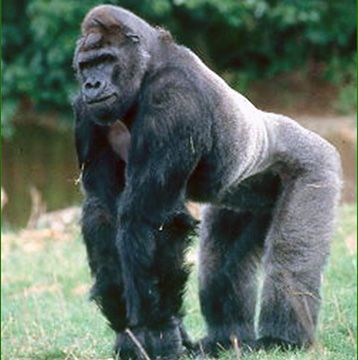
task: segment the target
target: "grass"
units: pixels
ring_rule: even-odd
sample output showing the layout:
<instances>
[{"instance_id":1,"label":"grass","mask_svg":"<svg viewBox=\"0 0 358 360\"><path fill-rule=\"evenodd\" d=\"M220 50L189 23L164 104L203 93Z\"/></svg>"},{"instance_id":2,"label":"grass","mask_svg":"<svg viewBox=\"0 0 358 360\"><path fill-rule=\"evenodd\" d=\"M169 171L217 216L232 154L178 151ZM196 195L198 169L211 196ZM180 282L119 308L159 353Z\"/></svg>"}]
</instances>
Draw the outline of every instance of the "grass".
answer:
<instances>
[{"instance_id":1,"label":"grass","mask_svg":"<svg viewBox=\"0 0 358 360\"><path fill-rule=\"evenodd\" d=\"M107 327L103 318L95 306L87 300L87 293L91 282L86 262L85 250L77 233L71 240L53 240L51 234L35 240L18 233L3 235L2 247L1 340L2 359L74 359L110 359L114 335ZM340 209L340 218L333 243L332 254L325 274L324 297L317 342L314 348L307 352L295 351L284 353L277 351L252 353L244 356L246 360L264 359L277 360L282 359L323 360L347 360L356 358L356 311L357 307L356 276L356 252L354 248L356 229L356 207L345 205ZM187 315L185 321L187 328L192 336L197 339L205 333L205 327L199 310L195 270L188 285L186 304ZM236 359L234 353L222 354L221 360Z\"/></svg>"}]
</instances>

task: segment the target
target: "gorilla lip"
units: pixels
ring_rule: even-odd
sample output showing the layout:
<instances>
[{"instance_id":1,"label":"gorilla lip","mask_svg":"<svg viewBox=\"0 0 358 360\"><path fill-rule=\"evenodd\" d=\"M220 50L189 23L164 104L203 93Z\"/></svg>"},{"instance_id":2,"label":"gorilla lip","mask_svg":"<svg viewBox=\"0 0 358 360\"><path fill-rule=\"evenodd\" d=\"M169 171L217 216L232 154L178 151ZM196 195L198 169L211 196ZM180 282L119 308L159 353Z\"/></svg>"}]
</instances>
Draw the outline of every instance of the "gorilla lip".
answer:
<instances>
[{"instance_id":1,"label":"gorilla lip","mask_svg":"<svg viewBox=\"0 0 358 360\"><path fill-rule=\"evenodd\" d=\"M117 97L115 93L112 93L112 94L104 96L100 98L91 99L86 101L88 105L95 105L100 104L106 102L108 102L113 99L113 102Z\"/></svg>"}]
</instances>

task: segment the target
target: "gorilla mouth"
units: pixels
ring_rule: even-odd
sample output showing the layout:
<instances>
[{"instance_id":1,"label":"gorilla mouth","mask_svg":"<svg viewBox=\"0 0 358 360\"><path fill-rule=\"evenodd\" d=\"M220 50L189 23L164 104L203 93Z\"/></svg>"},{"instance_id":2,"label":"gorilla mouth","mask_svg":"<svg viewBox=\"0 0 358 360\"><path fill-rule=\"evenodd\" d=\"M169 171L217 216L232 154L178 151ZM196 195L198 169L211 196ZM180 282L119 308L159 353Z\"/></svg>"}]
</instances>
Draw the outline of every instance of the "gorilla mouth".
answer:
<instances>
[{"instance_id":1,"label":"gorilla mouth","mask_svg":"<svg viewBox=\"0 0 358 360\"><path fill-rule=\"evenodd\" d=\"M95 105L102 104L107 103L105 104L113 103L116 99L117 97L115 93L111 93L113 94L106 95L99 98L90 99L86 101L88 105Z\"/></svg>"}]
</instances>

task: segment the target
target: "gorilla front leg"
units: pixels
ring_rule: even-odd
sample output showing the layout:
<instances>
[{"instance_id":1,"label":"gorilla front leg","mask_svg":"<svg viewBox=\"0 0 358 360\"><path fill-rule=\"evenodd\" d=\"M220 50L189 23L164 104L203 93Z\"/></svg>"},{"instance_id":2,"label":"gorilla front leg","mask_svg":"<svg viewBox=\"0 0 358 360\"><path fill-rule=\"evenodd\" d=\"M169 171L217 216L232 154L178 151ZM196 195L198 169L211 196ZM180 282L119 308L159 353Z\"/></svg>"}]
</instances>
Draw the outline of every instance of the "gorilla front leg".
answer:
<instances>
[{"instance_id":1,"label":"gorilla front leg","mask_svg":"<svg viewBox=\"0 0 358 360\"><path fill-rule=\"evenodd\" d=\"M127 316L130 328L140 336L143 332L144 348L154 357L181 354L183 346L183 340L177 319L180 318L181 297L187 275L182 266L184 250L192 221L183 209L188 179L198 163L204 147L203 142L204 131L193 129L192 120L196 118L199 102L194 101L183 84L178 84L176 75L169 71L156 82L160 78L154 78L146 95L143 99L140 110L132 128L132 139L127 168L126 184L119 210L119 228L117 243L121 260L125 293ZM175 91L170 90L175 84ZM167 285L172 281L174 286Z\"/></svg>"},{"instance_id":2,"label":"gorilla front leg","mask_svg":"<svg viewBox=\"0 0 358 360\"><path fill-rule=\"evenodd\" d=\"M181 333L181 309L183 292L188 273L183 264L184 256L188 235L193 226L193 222L189 215L183 212L173 214L161 223L152 224L149 219L128 220L127 215L121 216L121 229L117 240L120 250L126 299L127 315L130 329L150 356L158 356L163 357L183 353L183 341ZM117 340L117 350L122 358L141 358L141 352L128 335L121 333Z\"/></svg>"},{"instance_id":3,"label":"gorilla front leg","mask_svg":"<svg viewBox=\"0 0 358 360\"><path fill-rule=\"evenodd\" d=\"M86 199L83 205L82 218L82 232L87 251L89 265L94 282L91 292L91 299L94 300L108 321L113 330L120 333L127 325L126 312L123 291L123 284L119 259L116 246L116 240L117 228L116 224L117 212L117 202L124 187L124 180L125 162L112 150L107 141L107 129L99 127L87 121L87 117L81 113L81 103L77 103L76 112L76 146L79 163L79 167L83 167L82 182L86 195Z\"/></svg>"},{"instance_id":4,"label":"gorilla front leg","mask_svg":"<svg viewBox=\"0 0 358 360\"><path fill-rule=\"evenodd\" d=\"M95 281L91 291L91 298L98 306L108 321L111 328L117 332L121 332L126 326L126 312L123 294L123 284L119 260L115 243L115 237L116 233L114 223L115 215L111 213L106 205L97 198L93 196L86 199L83 208L82 233L87 250L88 259L92 275Z\"/></svg>"},{"instance_id":5,"label":"gorilla front leg","mask_svg":"<svg viewBox=\"0 0 358 360\"><path fill-rule=\"evenodd\" d=\"M184 208L185 185L194 165L194 159L188 156L186 162L177 156L187 156L185 147L182 151L166 146L167 139L163 139L163 147L156 146L152 153L145 151L136 152L135 144L131 150L128 167L127 185L123 193L119 210L119 229L117 241L122 267L127 314L130 330L141 340L142 345L151 357L160 357L175 356L183 353L185 340L180 325L182 297L187 276L187 271L183 265L184 255L188 237L195 223ZM130 343L126 340L119 345L119 354L124 358L132 356L140 358L137 347ZM144 163L135 158L144 155L145 159ZM178 147L182 148L179 141Z\"/></svg>"}]
</instances>

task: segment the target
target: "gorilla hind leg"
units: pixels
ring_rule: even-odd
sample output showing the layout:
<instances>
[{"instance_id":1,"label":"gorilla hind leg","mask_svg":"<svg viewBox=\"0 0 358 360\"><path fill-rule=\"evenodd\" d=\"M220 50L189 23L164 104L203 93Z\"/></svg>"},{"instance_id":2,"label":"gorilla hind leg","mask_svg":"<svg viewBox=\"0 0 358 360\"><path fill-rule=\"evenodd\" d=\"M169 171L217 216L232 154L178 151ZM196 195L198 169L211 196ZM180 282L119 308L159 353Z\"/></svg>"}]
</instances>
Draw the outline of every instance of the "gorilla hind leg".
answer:
<instances>
[{"instance_id":1,"label":"gorilla hind leg","mask_svg":"<svg viewBox=\"0 0 358 360\"><path fill-rule=\"evenodd\" d=\"M285 347L308 347L313 343L320 304L320 290L322 273L329 251L329 240L331 236L335 206L337 202L339 190L339 172L332 165L330 169L322 165L316 172L307 171L300 177L286 179L282 193L277 202L271 226L266 239L265 254L263 261L265 275L259 320L259 338L257 346L266 348L277 345Z\"/></svg>"},{"instance_id":2,"label":"gorilla hind leg","mask_svg":"<svg viewBox=\"0 0 358 360\"><path fill-rule=\"evenodd\" d=\"M230 347L232 335L237 337L240 342L252 345L255 340L255 331L254 327L257 292L257 270L262 251L264 240L271 218L270 212L258 215L248 211L236 212L230 210L213 207L208 207L204 214L201 234L199 275L201 308L208 327L208 335L202 342L203 351L214 355L221 349Z\"/></svg>"}]
</instances>

